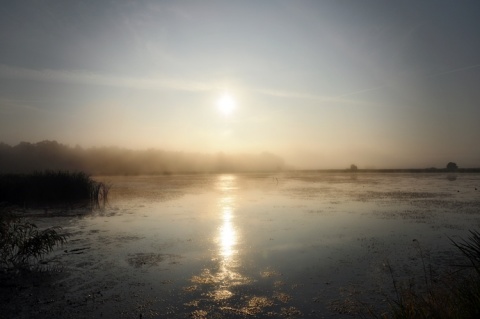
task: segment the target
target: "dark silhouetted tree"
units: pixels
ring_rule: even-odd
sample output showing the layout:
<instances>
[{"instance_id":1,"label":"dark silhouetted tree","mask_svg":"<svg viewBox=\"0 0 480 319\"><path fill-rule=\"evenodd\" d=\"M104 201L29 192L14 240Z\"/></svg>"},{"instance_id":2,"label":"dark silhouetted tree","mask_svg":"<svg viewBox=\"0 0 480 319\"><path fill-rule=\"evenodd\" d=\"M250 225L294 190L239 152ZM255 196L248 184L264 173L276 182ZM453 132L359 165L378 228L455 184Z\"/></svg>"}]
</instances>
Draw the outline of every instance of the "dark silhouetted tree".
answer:
<instances>
[{"instance_id":1,"label":"dark silhouetted tree","mask_svg":"<svg viewBox=\"0 0 480 319\"><path fill-rule=\"evenodd\" d=\"M357 171L358 169L358 168L355 164L351 164L350 169L352 171Z\"/></svg>"},{"instance_id":2,"label":"dark silhouetted tree","mask_svg":"<svg viewBox=\"0 0 480 319\"><path fill-rule=\"evenodd\" d=\"M449 162L446 167L448 171L454 171L458 169L458 168L457 164L453 162Z\"/></svg>"}]
</instances>

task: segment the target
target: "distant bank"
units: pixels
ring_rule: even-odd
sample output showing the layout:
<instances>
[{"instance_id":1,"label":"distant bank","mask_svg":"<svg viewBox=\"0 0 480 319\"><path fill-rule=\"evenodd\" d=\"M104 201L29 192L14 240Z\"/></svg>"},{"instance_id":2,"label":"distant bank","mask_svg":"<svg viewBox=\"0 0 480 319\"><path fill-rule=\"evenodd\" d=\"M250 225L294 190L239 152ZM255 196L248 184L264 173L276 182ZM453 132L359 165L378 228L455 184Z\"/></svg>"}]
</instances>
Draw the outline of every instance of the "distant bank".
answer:
<instances>
[{"instance_id":1,"label":"distant bank","mask_svg":"<svg viewBox=\"0 0 480 319\"><path fill-rule=\"evenodd\" d=\"M359 174L366 173L453 173L480 173L480 168L459 168L455 170L444 169L434 168L423 168L425 169L417 168L410 168L408 169L359 169L355 170L347 169L329 169L307 170L298 170L296 171L309 172L336 173L361 173Z\"/></svg>"},{"instance_id":2,"label":"distant bank","mask_svg":"<svg viewBox=\"0 0 480 319\"><path fill-rule=\"evenodd\" d=\"M217 173L256 172L261 171L265 172L280 171L287 168L282 158L272 153L264 152L254 154L244 153L229 154L220 152L212 154L204 153L196 153L177 151L166 151L158 149L133 150L117 147L101 147L83 148L79 146L72 147L53 141L42 141L37 143L22 142L14 146L0 143L0 173L30 173L36 171L54 170L69 171L79 171L94 175L166 175L182 173Z\"/></svg>"}]
</instances>

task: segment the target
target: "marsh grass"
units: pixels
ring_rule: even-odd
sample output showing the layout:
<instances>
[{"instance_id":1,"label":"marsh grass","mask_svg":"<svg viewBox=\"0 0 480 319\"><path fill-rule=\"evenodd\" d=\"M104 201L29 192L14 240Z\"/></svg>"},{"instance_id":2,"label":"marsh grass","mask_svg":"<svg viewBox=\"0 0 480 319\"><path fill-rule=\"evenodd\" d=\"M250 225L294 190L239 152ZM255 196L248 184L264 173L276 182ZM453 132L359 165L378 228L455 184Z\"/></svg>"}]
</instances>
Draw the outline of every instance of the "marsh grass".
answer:
<instances>
[{"instance_id":1,"label":"marsh grass","mask_svg":"<svg viewBox=\"0 0 480 319\"><path fill-rule=\"evenodd\" d=\"M43 259L47 254L51 253L56 246L64 244L67 238L67 234L62 234L62 229L58 227L52 227L41 230L33 223L21 218L19 212L23 213L28 209L44 208L46 212L51 208L57 207L62 209L72 207L78 204L82 207L99 208L105 206L109 191L110 185L92 180L88 175L82 172L44 171L46 172L35 172L31 174L6 174L0 175L0 269L7 270L21 270L37 268L50 268L52 263Z\"/></svg>"},{"instance_id":2,"label":"marsh grass","mask_svg":"<svg viewBox=\"0 0 480 319\"><path fill-rule=\"evenodd\" d=\"M45 171L43 172L34 172L30 174L4 174L0 175L0 203L4 202L26 208L33 208L64 204L71 205L76 203L85 202L98 206L106 202L110 185L92 180L88 175L82 172L54 171Z\"/></svg>"},{"instance_id":3,"label":"marsh grass","mask_svg":"<svg viewBox=\"0 0 480 319\"><path fill-rule=\"evenodd\" d=\"M480 233L476 231L470 231L471 236L460 241L450 239L453 245L458 249L469 264L453 265L453 269L440 275L433 270L431 264L427 266L423 252L417 241L423 268L423 283L417 284L412 280L405 284L399 283L395 277L393 269L389 263L387 267L391 277L396 297L388 299L388 309L383 313L379 314L368 307L369 314L376 318L460 318L480 318Z\"/></svg>"},{"instance_id":4,"label":"marsh grass","mask_svg":"<svg viewBox=\"0 0 480 319\"><path fill-rule=\"evenodd\" d=\"M111 187L111 185L103 183L104 182L95 182L91 185L90 202L97 208L104 207L106 203L108 198L108 194Z\"/></svg>"},{"instance_id":5,"label":"marsh grass","mask_svg":"<svg viewBox=\"0 0 480 319\"><path fill-rule=\"evenodd\" d=\"M61 227L51 227L40 231L35 224L24 220L13 213L14 209L10 206L2 205L0 208L0 269L7 270L27 270L38 265L42 258L52 251L58 245L66 243L68 235L61 233Z\"/></svg>"},{"instance_id":6,"label":"marsh grass","mask_svg":"<svg viewBox=\"0 0 480 319\"><path fill-rule=\"evenodd\" d=\"M457 242L450 238L450 240L455 247L460 250L463 255L468 259L471 265L469 266L476 271L477 275L480 276L480 233L477 231L469 231L470 235L467 240L463 239ZM464 266L468 267L469 265Z\"/></svg>"}]
</instances>

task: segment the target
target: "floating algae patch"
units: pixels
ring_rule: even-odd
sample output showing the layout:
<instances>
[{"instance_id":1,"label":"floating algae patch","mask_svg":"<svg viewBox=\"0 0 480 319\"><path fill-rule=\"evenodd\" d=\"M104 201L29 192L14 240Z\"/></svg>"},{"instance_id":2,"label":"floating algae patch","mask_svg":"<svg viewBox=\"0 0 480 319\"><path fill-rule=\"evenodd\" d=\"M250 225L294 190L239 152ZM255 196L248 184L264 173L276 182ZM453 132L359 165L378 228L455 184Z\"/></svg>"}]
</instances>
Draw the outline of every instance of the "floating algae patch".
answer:
<instances>
[{"instance_id":1,"label":"floating algae patch","mask_svg":"<svg viewBox=\"0 0 480 319\"><path fill-rule=\"evenodd\" d=\"M194 310L190 315L191 318L196 319L202 319L207 318L208 312L204 310Z\"/></svg>"},{"instance_id":2,"label":"floating algae patch","mask_svg":"<svg viewBox=\"0 0 480 319\"><path fill-rule=\"evenodd\" d=\"M212 284L219 283L220 280L219 277L212 274L211 273L209 269L204 269L201 275L200 276L196 276L196 275L191 278L191 280L193 283L202 284Z\"/></svg>"},{"instance_id":3,"label":"floating algae patch","mask_svg":"<svg viewBox=\"0 0 480 319\"><path fill-rule=\"evenodd\" d=\"M277 271L273 270L265 270L267 271L262 271L260 274L262 278L268 278L276 276L280 276L282 274Z\"/></svg>"},{"instance_id":4,"label":"floating algae patch","mask_svg":"<svg viewBox=\"0 0 480 319\"><path fill-rule=\"evenodd\" d=\"M184 303L184 306L191 307L198 307L199 305L199 300L194 300L186 303Z\"/></svg>"},{"instance_id":5,"label":"floating algae patch","mask_svg":"<svg viewBox=\"0 0 480 319\"><path fill-rule=\"evenodd\" d=\"M228 271L216 273L212 273L209 269L204 269L201 275L197 276L197 275L192 276L190 280L192 283L199 284L211 285L224 283L228 282L230 286L244 285L252 282L253 281L249 278L240 274L240 273L233 271Z\"/></svg>"},{"instance_id":6,"label":"floating algae patch","mask_svg":"<svg viewBox=\"0 0 480 319\"><path fill-rule=\"evenodd\" d=\"M193 286L184 287L183 290L187 292L192 292L197 290L198 286L196 285L191 285Z\"/></svg>"},{"instance_id":7,"label":"floating algae patch","mask_svg":"<svg viewBox=\"0 0 480 319\"><path fill-rule=\"evenodd\" d=\"M255 317L266 313L266 308L273 307L274 303L269 299L265 297L259 297L255 296L249 300L247 305L241 308L232 307L228 306L224 306L219 308L221 310L225 313L228 313L232 315L238 315L243 317L247 316L251 316Z\"/></svg>"},{"instance_id":8,"label":"floating algae patch","mask_svg":"<svg viewBox=\"0 0 480 319\"><path fill-rule=\"evenodd\" d=\"M162 254L146 253L136 253L138 254L130 255L127 259L127 261L129 265L134 267L135 268L140 268L146 266L150 267L151 266L156 266L160 263L165 260L166 256L166 255Z\"/></svg>"},{"instance_id":9,"label":"floating algae patch","mask_svg":"<svg viewBox=\"0 0 480 319\"><path fill-rule=\"evenodd\" d=\"M143 236L131 235L119 235L115 236L115 242L116 242L127 243L125 242L140 240L144 238Z\"/></svg>"},{"instance_id":10,"label":"floating algae patch","mask_svg":"<svg viewBox=\"0 0 480 319\"><path fill-rule=\"evenodd\" d=\"M368 192L358 194L356 199L360 201L377 200L391 200L406 201L426 199L441 198L451 197L451 195L447 193L433 192L419 192L397 191L388 191L384 192L374 191L366 191Z\"/></svg>"},{"instance_id":11,"label":"floating algae patch","mask_svg":"<svg viewBox=\"0 0 480 319\"><path fill-rule=\"evenodd\" d=\"M242 309L237 310L241 313L248 315L254 316L258 314L263 313L265 312L265 308L271 307L274 305L273 301L267 298L268 297L259 296L255 296L248 300L248 302L247 306L242 308Z\"/></svg>"},{"instance_id":12,"label":"floating algae patch","mask_svg":"<svg viewBox=\"0 0 480 319\"><path fill-rule=\"evenodd\" d=\"M300 317L302 316L302 312L296 308L294 307L290 307L286 308L281 308L281 316L289 318L294 317Z\"/></svg>"},{"instance_id":13,"label":"floating algae patch","mask_svg":"<svg viewBox=\"0 0 480 319\"><path fill-rule=\"evenodd\" d=\"M405 220L422 223L428 223L431 219L436 218L434 212L424 210L407 208L402 210L396 211L387 211L389 210L375 211L371 212L370 214L380 219L401 220Z\"/></svg>"},{"instance_id":14,"label":"floating algae patch","mask_svg":"<svg viewBox=\"0 0 480 319\"><path fill-rule=\"evenodd\" d=\"M284 303L287 303L292 299L290 295L283 293L279 293L275 294L274 298Z\"/></svg>"},{"instance_id":15,"label":"floating algae patch","mask_svg":"<svg viewBox=\"0 0 480 319\"><path fill-rule=\"evenodd\" d=\"M250 299L248 303L248 307L259 307L263 308L264 307L268 307L273 305L273 301L265 297L259 297L255 296Z\"/></svg>"},{"instance_id":16,"label":"floating algae patch","mask_svg":"<svg viewBox=\"0 0 480 319\"><path fill-rule=\"evenodd\" d=\"M208 296L212 298L216 301L223 300L231 298L234 294L228 290L224 289L218 289L220 290L216 290L208 294Z\"/></svg>"},{"instance_id":17,"label":"floating algae patch","mask_svg":"<svg viewBox=\"0 0 480 319\"><path fill-rule=\"evenodd\" d=\"M324 198L330 196L334 191L338 195L339 190L334 190L330 187L315 187L310 186L306 187L292 187L283 189L282 191L286 196L290 196L294 198L301 199L311 199L320 197Z\"/></svg>"}]
</instances>

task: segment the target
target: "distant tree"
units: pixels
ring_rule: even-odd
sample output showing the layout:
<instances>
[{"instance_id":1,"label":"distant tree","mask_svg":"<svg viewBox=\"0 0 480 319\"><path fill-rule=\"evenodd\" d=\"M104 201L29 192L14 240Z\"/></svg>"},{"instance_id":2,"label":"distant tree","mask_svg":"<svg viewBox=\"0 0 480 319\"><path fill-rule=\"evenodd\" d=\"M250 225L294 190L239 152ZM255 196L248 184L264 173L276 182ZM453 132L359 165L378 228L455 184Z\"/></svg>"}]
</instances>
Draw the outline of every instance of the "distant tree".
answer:
<instances>
[{"instance_id":1,"label":"distant tree","mask_svg":"<svg viewBox=\"0 0 480 319\"><path fill-rule=\"evenodd\" d=\"M448 171L454 171L458 169L458 168L457 164L453 162L449 162L446 167Z\"/></svg>"},{"instance_id":2,"label":"distant tree","mask_svg":"<svg viewBox=\"0 0 480 319\"><path fill-rule=\"evenodd\" d=\"M351 164L350 169L352 171L357 171L358 169L358 168L355 164Z\"/></svg>"}]
</instances>

